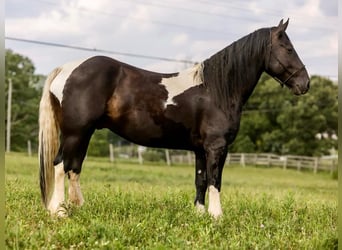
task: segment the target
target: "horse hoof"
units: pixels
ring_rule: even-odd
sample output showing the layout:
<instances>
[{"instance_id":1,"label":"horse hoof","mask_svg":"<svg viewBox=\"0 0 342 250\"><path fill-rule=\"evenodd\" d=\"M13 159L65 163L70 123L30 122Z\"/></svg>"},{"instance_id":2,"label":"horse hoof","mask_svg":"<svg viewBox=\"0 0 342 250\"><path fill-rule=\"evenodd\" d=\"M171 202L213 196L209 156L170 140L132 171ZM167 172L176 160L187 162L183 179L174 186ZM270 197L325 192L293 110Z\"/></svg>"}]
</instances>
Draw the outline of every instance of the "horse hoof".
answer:
<instances>
[{"instance_id":1,"label":"horse hoof","mask_svg":"<svg viewBox=\"0 0 342 250\"><path fill-rule=\"evenodd\" d=\"M63 218L68 217L68 214L66 209L62 207L60 207L54 214L55 216L59 218Z\"/></svg>"},{"instance_id":2,"label":"horse hoof","mask_svg":"<svg viewBox=\"0 0 342 250\"><path fill-rule=\"evenodd\" d=\"M208 212L214 219L219 219L222 215L223 214L221 209L210 209L209 207Z\"/></svg>"},{"instance_id":3,"label":"horse hoof","mask_svg":"<svg viewBox=\"0 0 342 250\"><path fill-rule=\"evenodd\" d=\"M201 205L197 200L195 207L196 205L196 211L200 214L204 214L205 212L205 207L202 203Z\"/></svg>"},{"instance_id":4,"label":"horse hoof","mask_svg":"<svg viewBox=\"0 0 342 250\"><path fill-rule=\"evenodd\" d=\"M50 208L48 209L50 213L51 216L56 217L63 218L68 216L68 212L66 208L63 206L59 206L55 208Z\"/></svg>"}]
</instances>

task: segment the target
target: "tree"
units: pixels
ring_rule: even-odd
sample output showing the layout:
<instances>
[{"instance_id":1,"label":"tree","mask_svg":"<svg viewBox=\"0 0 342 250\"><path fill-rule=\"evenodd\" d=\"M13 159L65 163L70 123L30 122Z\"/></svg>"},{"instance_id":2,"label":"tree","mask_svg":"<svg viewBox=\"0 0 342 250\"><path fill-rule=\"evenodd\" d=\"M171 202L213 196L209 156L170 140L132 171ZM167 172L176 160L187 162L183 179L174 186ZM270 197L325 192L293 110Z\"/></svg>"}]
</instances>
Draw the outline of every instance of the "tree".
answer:
<instances>
[{"instance_id":1,"label":"tree","mask_svg":"<svg viewBox=\"0 0 342 250\"><path fill-rule=\"evenodd\" d=\"M38 83L42 77L35 74L35 68L32 62L29 58L13 52L12 50L6 50L5 71L5 75L6 79L5 84L5 95L6 101L8 94L8 85L9 79L11 79L13 88L12 95L12 107L11 112L12 116L11 123L11 150L18 151L24 151L27 147L27 141L31 140L32 145L37 145L38 129L38 121L39 99L41 95L41 91L38 86ZM7 111L7 101L6 104L6 113Z\"/></svg>"},{"instance_id":2,"label":"tree","mask_svg":"<svg viewBox=\"0 0 342 250\"><path fill-rule=\"evenodd\" d=\"M232 147L231 152L251 152L254 148L254 152L270 152L280 154L313 155L319 155L328 154L330 149L337 147L337 140L333 138L337 136L337 85L328 79L317 76L311 77L311 89L306 95L298 97L292 95L290 91L286 91L281 89L275 80L271 79L268 75L264 74L244 110L242 118L240 131L237 138Z\"/></svg>"}]
</instances>

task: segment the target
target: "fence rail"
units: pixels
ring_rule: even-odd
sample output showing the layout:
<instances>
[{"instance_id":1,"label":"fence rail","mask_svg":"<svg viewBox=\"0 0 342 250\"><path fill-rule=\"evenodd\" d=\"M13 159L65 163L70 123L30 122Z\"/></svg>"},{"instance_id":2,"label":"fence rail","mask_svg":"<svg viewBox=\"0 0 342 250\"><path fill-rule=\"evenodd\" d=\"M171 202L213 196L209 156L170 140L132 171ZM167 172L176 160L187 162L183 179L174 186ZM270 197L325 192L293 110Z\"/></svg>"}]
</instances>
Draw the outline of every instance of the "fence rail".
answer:
<instances>
[{"instance_id":1,"label":"fence rail","mask_svg":"<svg viewBox=\"0 0 342 250\"><path fill-rule=\"evenodd\" d=\"M306 156L301 156L289 155L281 156L273 154L268 154L234 153L229 153L226 162L227 165L239 165L244 166L248 165L261 166L274 166L281 167L285 169L297 169L298 171L306 169L307 170L312 170L315 174L318 171L330 171L331 173L337 169L338 160L337 156L310 157ZM194 164L195 160L193 154L189 155L171 155L171 163L177 163Z\"/></svg>"},{"instance_id":2,"label":"fence rail","mask_svg":"<svg viewBox=\"0 0 342 250\"><path fill-rule=\"evenodd\" d=\"M226 161L226 165L237 165L246 166L246 165L271 167L272 166L280 167L286 169L308 170L316 173L319 171L328 171L332 173L337 170L338 160L338 155L314 157L291 155L279 155L268 153L228 153ZM117 158L125 157L129 158L136 157L134 153L136 150L140 165L143 164L144 160L151 161L153 157L149 159L146 154L149 152L143 147L136 147L132 144L130 147L126 147L124 152L120 146L113 150L113 146L110 146L110 158L112 162L114 159L114 150ZM165 150L165 158L168 165L177 164L187 164L191 165L195 164L195 155L191 152L183 154L178 151L170 150ZM157 159L163 159L163 155L158 155Z\"/></svg>"},{"instance_id":3,"label":"fence rail","mask_svg":"<svg viewBox=\"0 0 342 250\"><path fill-rule=\"evenodd\" d=\"M282 156L271 154L256 154L237 153L233 154L229 154L226 161L227 164L238 164L243 166L248 165L276 166L279 166L285 169L291 168L299 170L306 169L312 170L315 174L318 171L328 171L332 172L337 169L338 160L337 156L313 157L301 156L288 155Z\"/></svg>"}]
</instances>

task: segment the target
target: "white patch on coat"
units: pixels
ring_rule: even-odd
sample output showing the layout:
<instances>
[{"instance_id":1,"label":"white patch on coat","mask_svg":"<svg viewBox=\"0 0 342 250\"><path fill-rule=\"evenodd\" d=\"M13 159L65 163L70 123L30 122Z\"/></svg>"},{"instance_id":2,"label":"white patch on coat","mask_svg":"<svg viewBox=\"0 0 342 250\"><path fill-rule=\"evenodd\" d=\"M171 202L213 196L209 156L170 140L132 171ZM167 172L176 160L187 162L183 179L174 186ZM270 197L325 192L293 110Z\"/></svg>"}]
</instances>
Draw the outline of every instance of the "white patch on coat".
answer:
<instances>
[{"instance_id":1,"label":"white patch on coat","mask_svg":"<svg viewBox=\"0 0 342 250\"><path fill-rule=\"evenodd\" d=\"M160 85L164 85L166 89L168 92L168 98L165 104L165 106L169 104L174 104L173 99L176 96L182 93L191 87L201 84L203 81L203 64L199 63L190 68L183 71L178 74L177 76L169 78L163 78Z\"/></svg>"},{"instance_id":2,"label":"white patch on coat","mask_svg":"<svg viewBox=\"0 0 342 250\"><path fill-rule=\"evenodd\" d=\"M54 188L51 199L47 207L51 214L55 214L59 216L64 216L66 215L65 210L61 205L63 204L65 196L65 187L64 183L65 177L64 166L63 162L62 162L55 166Z\"/></svg>"},{"instance_id":3,"label":"white patch on coat","mask_svg":"<svg viewBox=\"0 0 342 250\"><path fill-rule=\"evenodd\" d=\"M222 214L222 210L220 200L220 192L212 185L210 185L209 188L209 201L208 210L209 214L213 216L215 219L219 218Z\"/></svg>"},{"instance_id":4,"label":"white patch on coat","mask_svg":"<svg viewBox=\"0 0 342 250\"><path fill-rule=\"evenodd\" d=\"M82 59L84 60L80 60L67 63L61 66L61 71L55 78L52 82L50 86L50 92L59 100L60 104L61 104L63 97L63 92L66 81L74 70L76 68L86 60L88 59Z\"/></svg>"}]
</instances>

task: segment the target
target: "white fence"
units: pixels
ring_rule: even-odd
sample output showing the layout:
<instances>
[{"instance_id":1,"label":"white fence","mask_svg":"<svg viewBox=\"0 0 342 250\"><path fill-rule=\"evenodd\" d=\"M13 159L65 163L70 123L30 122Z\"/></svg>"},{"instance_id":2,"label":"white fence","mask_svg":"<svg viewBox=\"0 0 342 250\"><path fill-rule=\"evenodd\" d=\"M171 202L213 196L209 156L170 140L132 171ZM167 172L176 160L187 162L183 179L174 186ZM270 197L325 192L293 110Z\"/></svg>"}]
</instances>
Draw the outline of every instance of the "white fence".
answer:
<instances>
[{"instance_id":1,"label":"white fence","mask_svg":"<svg viewBox=\"0 0 342 250\"><path fill-rule=\"evenodd\" d=\"M285 169L289 168L293 168L298 170L307 169L312 170L315 174L318 171L328 171L332 172L337 169L338 160L337 156L312 157L288 155L282 156L271 154L254 154L238 153L233 154L229 154L226 161L227 164L238 164L243 166L248 165L276 166L279 166Z\"/></svg>"},{"instance_id":2,"label":"white fence","mask_svg":"<svg viewBox=\"0 0 342 250\"><path fill-rule=\"evenodd\" d=\"M281 156L273 154L265 154L237 153L229 153L225 163L228 165L239 165L244 166L248 165L257 166L276 166L281 167L285 169L297 169L298 171L306 169L307 170L312 170L315 174L318 171L330 171L331 173L337 169L338 160L337 156L310 157L304 156L299 156L289 155ZM171 155L171 162L181 164L194 164L195 159L193 154L188 155Z\"/></svg>"},{"instance_id":3,"label":"white fence","mask_svg":"<svg viewBox=\"0 0 342 250\"><path fill-rule=\"evenodd\" d=\"M226 161L226 165L239 165L244 166L248 165L253 166L264 166L268 167L275 166L285 169L309 170L315 173L319 171L328 171L332 173L337 170L338 160L338 156L336 155L331 156L313 157L304 156L286 155L280 156L275 154L265 153L228 153ZM165 158L168 165L177 164L184 164L195 165L195 157L192 152L182 153L179 151L169 150L165 150ZM130 147L126 147L124 152L120 147L116 149L116 154L119 159L125 156L128 158L133 158L138 157L138 163L143 164L144 160L144 156L147 152L146 148L140 147L136 147L132 144ZM114 161L114 153L113 146L110 146L110 157L111 161Z\"/></svg>"}]
</instances>

